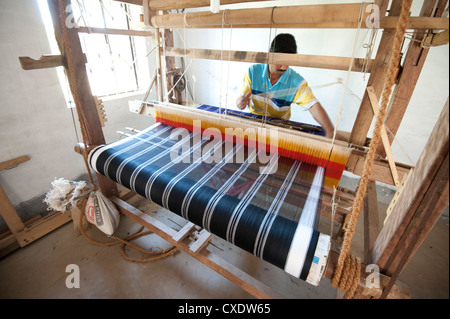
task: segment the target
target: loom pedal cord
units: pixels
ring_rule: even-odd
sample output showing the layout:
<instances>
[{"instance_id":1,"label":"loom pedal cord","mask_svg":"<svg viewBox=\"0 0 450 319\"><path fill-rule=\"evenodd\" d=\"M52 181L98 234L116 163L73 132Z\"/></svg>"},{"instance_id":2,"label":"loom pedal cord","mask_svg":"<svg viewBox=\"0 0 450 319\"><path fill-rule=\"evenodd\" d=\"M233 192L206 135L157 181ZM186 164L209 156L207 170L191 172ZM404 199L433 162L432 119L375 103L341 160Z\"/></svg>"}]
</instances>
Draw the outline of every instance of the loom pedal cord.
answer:
<instances>
[{"instance_id":1,"label":"loom pedal cord","mask_svg":"<svg viewBox=\"0 0 450 319\"><path fill-rule=\"evenodd\" d=\"M169 248L158 251L147 250L131 242L131 241L136 239L154 233L148 230L143 232L144 226L140 227L136 232L124 238L114 235L110 236L115 241L107 242L100 242L95 240L88 236L83 226L83 220L85 217L84 210L80 209L81 213L80 212L79 224L80 230L84 237L91 243L98 246L111 246L122 243L120 252L123 258L128 261L137 262L148 262L158 260L172 255L178 251L177 247L173 245ZM125 251L125 246L130 246L143 253L152 256L147 258L137 258L128 256ZM84 207L86 202L84 199L80 206Z\"/></svg>"}]
</instances>

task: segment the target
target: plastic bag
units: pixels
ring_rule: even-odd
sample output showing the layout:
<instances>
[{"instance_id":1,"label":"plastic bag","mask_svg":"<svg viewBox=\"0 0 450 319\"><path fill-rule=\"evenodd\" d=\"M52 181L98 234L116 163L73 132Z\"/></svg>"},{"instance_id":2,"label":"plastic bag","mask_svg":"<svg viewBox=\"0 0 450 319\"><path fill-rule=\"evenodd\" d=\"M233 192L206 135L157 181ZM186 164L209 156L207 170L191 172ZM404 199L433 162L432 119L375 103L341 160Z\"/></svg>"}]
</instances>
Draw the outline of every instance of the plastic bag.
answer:
<instances>
[{"instance_id":1,"label":"plastic bag","mask_svg":"<svg viewBox=\"0 0 450 319\"><path fill-rule=\"evenodd\" d=\"M88 221L93 224L97 226L97 228L110 237L114 233L118 226L120 220L120 216L118 211L114 204L105 196L98 190L90 193L85 209L85 215Z\"/></svg>"}]
</instances>

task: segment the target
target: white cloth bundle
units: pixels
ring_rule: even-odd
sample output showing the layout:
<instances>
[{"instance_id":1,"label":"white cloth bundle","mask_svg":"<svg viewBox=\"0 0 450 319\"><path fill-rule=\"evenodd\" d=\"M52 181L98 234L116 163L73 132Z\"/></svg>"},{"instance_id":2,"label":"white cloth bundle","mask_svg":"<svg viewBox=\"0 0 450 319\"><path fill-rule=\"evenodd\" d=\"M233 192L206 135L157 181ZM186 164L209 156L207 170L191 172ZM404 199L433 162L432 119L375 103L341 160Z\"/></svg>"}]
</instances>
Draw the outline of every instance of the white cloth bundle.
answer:
<instances>
[{"instance_id":1,"label":"white cloth bundle","mask_svg":"<svg viewBox=\"0 0 450 319\"><path fill-rule=\"evenodd\" d=\"M43 201L48 205L48 210L59 211L63 213L70 209L71 206L75 206L78 201L85 196L86 196L93 190L94 186L83 181L78 182L66 180L62 178L53 180L52 185L53 189L49 191Z\"/></svg>"}]
</instances>

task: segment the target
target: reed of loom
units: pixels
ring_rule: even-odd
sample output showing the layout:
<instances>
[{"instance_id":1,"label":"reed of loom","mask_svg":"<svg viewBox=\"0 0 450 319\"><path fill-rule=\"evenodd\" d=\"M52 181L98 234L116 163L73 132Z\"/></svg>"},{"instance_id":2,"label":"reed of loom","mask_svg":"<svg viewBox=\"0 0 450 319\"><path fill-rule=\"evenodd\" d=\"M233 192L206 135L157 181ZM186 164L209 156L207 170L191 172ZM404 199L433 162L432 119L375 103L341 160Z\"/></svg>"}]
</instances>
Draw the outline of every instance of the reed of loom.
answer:
<instances>
[{"instance_id":1,"label":"reed of loom","mask_svg":"<svg viewBox=\"0 0 450 319\"><path fill-rule=\"evenodd\" d=\"M155 116L157 121L167 125L184 128L190 131L202 132L212 128L220 131L222 138L227 141L240 143L246 145L258 145L258 149L265 149L269 152L275 152L280 156L302 161L327 168L324 183L324 187L332 189L338 185L347 161L352 151L345 142L339 141L332 143L330 139L324 137L272 126L268 124L263 125L253 121L223 114L219 115L206 111L179 106L174 104L164 103L155 106ZM276 130L276 135L271 135L270 130Z\"/></svg>"}]
</instances>

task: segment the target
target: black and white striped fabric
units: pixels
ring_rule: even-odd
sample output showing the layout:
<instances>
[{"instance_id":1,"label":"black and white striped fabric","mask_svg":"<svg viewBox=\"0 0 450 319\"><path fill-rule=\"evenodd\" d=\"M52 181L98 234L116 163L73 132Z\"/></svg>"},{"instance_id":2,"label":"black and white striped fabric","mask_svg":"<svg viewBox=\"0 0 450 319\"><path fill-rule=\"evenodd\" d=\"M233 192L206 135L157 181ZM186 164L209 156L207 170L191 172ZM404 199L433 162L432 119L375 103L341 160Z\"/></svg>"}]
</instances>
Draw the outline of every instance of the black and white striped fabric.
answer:
<instances>
[{"instance_id":1,"label":"black and white striped fabric","mask_svg":"<svg viewBox=\"0 0 450 319\"><path fill-rule=\"evenodd\" d=\"M317 229L319 200L324 172L323 168L289 159L278 157L267 163L263 162L258 151L239 144L229 145L226 141L203 138L198 134L158 123L136 134L110 144L97 147L89 153L89 164L97 172L132 190L165 208L204 228L214 234L299 278L306 279L313 259L319 236Z\"/></svg>"}]
</instances>

